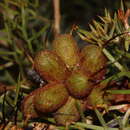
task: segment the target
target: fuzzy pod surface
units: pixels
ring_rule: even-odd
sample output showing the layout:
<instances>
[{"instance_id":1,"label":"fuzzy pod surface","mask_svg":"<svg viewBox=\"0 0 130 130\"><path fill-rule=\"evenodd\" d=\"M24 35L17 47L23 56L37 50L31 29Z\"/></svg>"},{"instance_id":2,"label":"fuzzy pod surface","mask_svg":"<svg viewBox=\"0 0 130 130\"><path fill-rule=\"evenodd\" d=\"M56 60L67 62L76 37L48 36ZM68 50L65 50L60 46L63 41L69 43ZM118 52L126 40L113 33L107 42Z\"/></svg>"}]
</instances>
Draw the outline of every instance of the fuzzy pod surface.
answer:
<instances>
[{"instance_id":1,"label":"fuzzy pod surface","mask_svg":"<svg viewBox=\"0 0 130 130\"><path fill-rule=\"evenodd\" d=\"M61 57L61 58L69 69L71 69L77 66L78 66L79 62L79 56L78 47L76 42L73 37L69 34L63 34L59 35L54 39L53 44L54 49L59 57Z\"/></svg>"},{"instance_id":2,"label":"fuzzy pod surface","mask_svg":"<svg viewBox=\"0 0 130 130\"><path fill-rule=\"evenodd\" d=\"M22 104L21 109L23 114L25 118L37 118L39 116L36 110L35 109L33 101L33 99L35 95L37 90L36 90L32 92L27 96L26 96L22 102Z\"/></svg>"},{"instance_id":3,"label":"fuzzy pod surface","mask_svg":"<svg viewBox=\"0 0 130 130\"><path fill-rule=\"evenodd\" d=\"M76 102L74 98L70 97L69 98L65 105L64 105L59 109L58 109L54 115L54 117L56 121L57 124L62 125L67 125L65 124L70 123L76 121L80 119L80 115L76 106Z\"/></svg>"},{"instance_id":4,"label":"fuzzy pod surface","mask_svg":"<svg viewBox=\"0 0 130 130\"><path fill-rule=\"evenodd\" d=\"M66 86L69 92L73 97L81 99L79 98L82 98L87 97L90 92L91 92L92 88L92 83L90 82L88 77L80 70L76 70L72 72L72 73L68 78L66 82Z\"/></svg>"},{"instance_id":5,"label":"fuzzy pod surface","mask_svg":"<svg viewBox=\"0 0 130 130\"><path fill-rule=\"evenodd\" d=\"M35 57L34 62L34 66L37 71L41 76L42 77L48 81L61 81L65 79L68 73L68 71L64 63L63 62L54 52L50 51L40 51Z\"/></svg>"},{"instance_id":6,"label":"fuzzy pod surface","mask_svg":"<svg viewBox=\"0 0 130 130\"><path fill-rule=\"evenodd\" d=\"M104 75L106 71L106 70L102 68L106 65L107 60L103 53L102 52L101 48L95 45L88 45L84 47L81 52L81 69L86 72L86 75L90 77L92 77L96 79L102 79L102 78Z\"/></svg>"},{"instance_id":7,"label":"fuzzy pod surface","mask_svg":"<svg viewBox=\"0 0 130 130\"><path fill-rule=\"evenodd\" d=\"M34 103L36 110L40 112L47 113L53 112L55 111L63 105L65 104L69 96L67 91L64 85L65 84L59 83L51 83L41 88L37 89L37 92L34 97Z\"/></svg>"}]
</instances>

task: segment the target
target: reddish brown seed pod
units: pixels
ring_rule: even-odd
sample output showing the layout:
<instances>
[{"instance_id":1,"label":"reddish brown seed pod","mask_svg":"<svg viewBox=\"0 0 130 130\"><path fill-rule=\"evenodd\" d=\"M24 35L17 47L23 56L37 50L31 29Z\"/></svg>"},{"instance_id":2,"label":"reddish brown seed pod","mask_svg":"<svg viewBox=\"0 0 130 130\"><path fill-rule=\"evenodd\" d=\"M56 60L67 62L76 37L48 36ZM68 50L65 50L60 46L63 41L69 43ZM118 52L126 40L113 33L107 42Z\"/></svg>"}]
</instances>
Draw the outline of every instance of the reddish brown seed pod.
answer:
<instances>
[{"instance_id":1,"label":"reddish brown seed pod","mask_svg":"<svg viewBox=\"0 0 130 130\"><path fill-rule=\"evenodd\" d=\"M66 65L70 70L79 65L79 56L78 47L76 42L72 36L73 35L67 34L60 34L62 35L58 35L53 42L53 46L55 51L59 57L63 60Z\"/></svg>"},{"instance_id":2,"label":"reddish brown seed pod","mask_svg":"<svg viewBox=\"0 0 130 130\"><path fill-rule=\"evenodd\" d=\"M59 109L58 109L54 115L54 117L56 121L57 124L62 125L66 125L67 123L71 123L80 119L80 115L78 111L76 106L76 102L74 98L70 97L69 98L65 105L64 105Z\"/></svg>"},{"instance_id":3,"label":"reddish brown seed pod","mask_svg":"<svg viewBox=\"0 0 130 130\"><path fill-rule=\"evenodd\" d=\"M45 113L53 112L55 111L63 105L65 104L69 96L67 91L64 85L65 84L59 83L54 82L56 83L51 83L41 88L37 89L37 92L34 97L34 104L37 111Z\"/></svg>"},{"instance_id":4,"label":"reddish brown seed pod","mask_svg":"<svg viewBox=\"0 0 130 130\"><path fill-rule=\"evenodd\" d=\"M37 71L41 76L42 77L48 81L61 81L65 79L68 74L68 71L64 63L63 62L54 52L50 51L40 51L35 57L34 62L34 66Z\"/></svg>"},{"instance_id":5,"label":"reddish brown seed pod","mask_svg":"<svg viewBox=\"0 0 130 130\"><path fill-rule=\"evenodd\" d=\"M88 45L86 46L85 46L81 52L81 68L84 72L85 70L86 75L93 78L98 79L102 79L106 71L107 70L103 69L106 65L107 60L105 56L103 54L101 48L95 45Z\"/></svg>"},{"instance_id":6,"label":"reddish brown seed pod","mask_svg":"<svg viewBox=\"0 0 130 130\"><path fill-rule=\"evenodd\" d=\"M74 70L70 76L69 76L66 82L66 85L67 89L72 96L76 98L80 98L78 99L82 98L87 97L90 92L91 92L92 88L92 83L90 82L88 77L80 70L75 70L75 72Z\"/></svg>"},{"instance_id":7,"label":"reddish brown seed pod","mask_svg":"<svg viewBox=\"0 0 130 130\"><path fill-rule=\"evenodd\" d=\"M37 112L34 107L33 99L35 95L37 90L36 90L32 92L27 96L26 96L22 102L22 104L21 109L23 114L25 118L37 118L39 116Z\"/></svg>"}]
</instances>

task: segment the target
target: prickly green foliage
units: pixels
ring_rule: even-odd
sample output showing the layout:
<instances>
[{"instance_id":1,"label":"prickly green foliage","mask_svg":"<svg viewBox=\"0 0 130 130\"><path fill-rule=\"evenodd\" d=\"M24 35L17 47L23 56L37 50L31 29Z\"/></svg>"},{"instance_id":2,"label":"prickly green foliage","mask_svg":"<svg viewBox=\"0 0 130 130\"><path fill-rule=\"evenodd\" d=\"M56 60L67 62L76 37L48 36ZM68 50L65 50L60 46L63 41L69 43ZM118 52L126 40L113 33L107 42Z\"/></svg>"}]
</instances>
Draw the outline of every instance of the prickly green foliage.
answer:
<instances>
[{"instance_id":1,"label":"prickly green foliage","mask_svg":"<svg viewBox=\"0 0 130 130\"><path fill-rule=\"evenodd\" d=\"M32 56L34 56L35 52L39 51L43 46L42 40L39 39L46 37L44 32L45 32L49 26L50 22L46 18L42 17L40 13L36 11L39 6L40 6L38 1L36 0L34 2L34 3L24 0L23 1L19 0L14 0L8 1L10 0L4 0L4 1L0 3L0 7L1 19L2 20L4 24L0 30L1 37L0 38L0 58L1 58L3 62L1 66L0 65L0 70L2 70L5 78L3 80L1 76L0 75L0 79L3 81L7 81L12 84L12 83L15 84L15 79L11 78L13 72L9 72L5 69L7 68L12 67L18 68L18 72L19 70L24 76L24 70L25 66L30 66L31 63L32 65L33 59L32 61Z\"/></svg>"},{"instance_id":2,"label":"prickly green foliage","mask_svg":"<svg viewBox=\"0 0 130 130\"><path fill-rule=\"evenodd\" d=\"M121 71L125 71L128 70L128 66L123 64L122 65L123 59L124 58L120 58L121 63L117 61L119 57L121 57L123 56L114 52L122 50L127 51L129 50L129 25L128 21L129 13L130 12L129 9L125 12L123 10L119 9L117 14L116 12L112 17L109 12L110 11L105 10L105 15L104 17L100 17L99 16L100 20L99 22L95 21L92 22L94 23L90 25L90 31L87 31L77 27L75 28L77 32L81 39L82 39L88 42L89 43L98 45L102 50L102 51L106 57L110 60L110 62L114 64L117 69ZM110 53L108 49L112 47L113 49L109 50L111 51ZM114 57L113 55L112 53L114 53Z\"/></svg>"},{"instance_id":3,"label":"prickly green foliage","mask_svg":"<svg viewBox=\"0 0 130 130\"><path fill-rule=\"evenodd\" d=\"M13 122L18 119L20 123L23 123L23 119L21 111L20 104L21 101L23 96L27 95L27 93L31 92L34 85L32 82L28 81L28 78L26 74L26 68L31 68L33 63L33 57L37 51L41 50L41 48L44 48L45 44L43 46L43 42L45 38L46 34L46 32L50 24L50 21L42 16L39 11L38 9L40 5L38 0L31 1L21 0L4 0L0 2L0 16L1 20L0 25L0 82L7 83L5 84L4 93L3 92L1 96L0 99L0 105L3 107L0 107L1 111L0 112L0 117L1 123L10 124L10 121ZM27 107L25 106L26 111L27 113L31 113L32 110L33 112L31 100L32 102L32 96L28 96L28 97L25 104L27 103ZM29 105L30 109L27 109ZM30 114L25 114L25 115L29 115Z\"/></svg>"},{"instance_id":4,"label":"prickly green foliage","mask_svg":"<svg viewBox=\"0 0 130 130\"><path fill-rule=\"evenodd\" d=\"M123 27L121 22L118 18L117 14L115 12L114 17L114 18L111 17L109 11L105 10L105 15L104 17L100 17L99 15L100 22L98 22L94 20L93 19L93 24L89 24L90 30L92 31L88 31L78 28L77 31L80 37L90 43L96 44L100 46L100 47L104 46L107 42L107 41L111 39L111 42L116 42L116 39L114 39L111 38L117 34L121 33L124 29L124 27Z\"/></svg>"}]
</instances>

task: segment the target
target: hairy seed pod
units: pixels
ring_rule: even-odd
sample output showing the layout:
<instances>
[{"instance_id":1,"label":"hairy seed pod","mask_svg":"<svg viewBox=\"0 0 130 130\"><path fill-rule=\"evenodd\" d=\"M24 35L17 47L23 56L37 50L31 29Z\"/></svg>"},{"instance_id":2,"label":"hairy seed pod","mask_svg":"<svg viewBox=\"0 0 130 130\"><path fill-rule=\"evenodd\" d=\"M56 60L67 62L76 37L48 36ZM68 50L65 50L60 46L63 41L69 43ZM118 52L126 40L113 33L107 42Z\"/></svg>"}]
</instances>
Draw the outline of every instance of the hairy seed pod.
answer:
<instances>
[{"instance_id":1,"label":"hairy seed pod","mask_svg":"<svg viewBox=\"0 0 130 130\"><path fill-rule=\"evenodd\" d=\"M73 71L72 73L68 78L66 82L66 86L69 92L73 97L78 98L82 98L87 97L90 92L91 92L92 88L92 84L89 80L87 76L80 70L75 70L77 71Z\"/></svg>"},{"instance_id":2,"label":"hairy seed pod","mask_svg":"<svg viewBox=\"0 0 130 130\"><path fill-rule=\"evenodd\" d=\"M67 69L65 65L62 61L54 52L50 51L40 51L36 56L34 60L34 66L37 71L41 76L42 77L48 81L61 81L65 79L68 73Z\"/></svg>"},{"instance_id":3,"label":"hairy seed pod","mask_svg":"<svg viewBox=\"0 0 130 130\"><path fill-rule=\"evenodd\" d=\"M23 114L25 118L37 118L39 116L37 112L34 107L33 99L35 95L37 90L36 90L32 92L27 96L25 97L22 103L21 109Z\"/></svg>"},{"instance_id":4,"label":"hairy seed pod","mask_svg":"<svg viewBox=\"0 0 130 130\"><path fill-rule=\"evenodd\" d=\"M89 45L85 47L84 47L82 51L81 52L81 69L86 72L86 75L93 78L98 79L102 79L106 71L106 70L102 68L106 65L106 61L107 61L105 56L103 54L101 48L95 45Z\"/></svg>"},{"instance_id":5,"label":"hairy seed pod","mask_svg":"<svg viewBox=\"0 0 130 130\"><path fill-rule=\"evenodd\" d=\"M55 111L63 105L65 104L68 98L68 93L64 85L65 84L59 83L51 83L43 87L38 89L37 92L34 97L34 104L37 111L45 113L53 112Z\"/></svg>"},{"instance_id":6,"label":"hairy seed pod","mask_svg":"<svg viewBox=\"0 0 130 130\"><path fill-rule=\"evenodd\" d=\"M66 65L70 70L75 67L78 66L79 62L78 49L77 43L76 42L70 34L61 34L63 35L58 35L53 42L53 45L54 49L59 57L61 57L61 58L64 62Z\"/></svg>"},{"instance_id":7,"label":"hairy seed pod","mask_svg":"<svg viewBox=\"0 0 130 130\"><path fill-rule=\"evenodd\" d=\"M110 94L105 92L102 88L102 86L98 85L95 86L93 86L94 88L89 96L88 95L87 101L88 105L94 107L105 107L109 105L110 105L110 104L113 98L114 101L113 95Z\"/></svg>"},{"instance_id":8,"label":"hairy seed pod","mask_svg":"<svg viewBox=\"0 0 130 130\"><path fill-rule=\"evenodd\" d=\"M80 115L77 109L75 99L71 97L69 97L69 98L65 105L64 105L59 109L58 109L54 115L55 121L56 119L57 124L62 125L67 125L65 124L69 123L79 120L80 116Z\"/></svg>"}]
</instances>

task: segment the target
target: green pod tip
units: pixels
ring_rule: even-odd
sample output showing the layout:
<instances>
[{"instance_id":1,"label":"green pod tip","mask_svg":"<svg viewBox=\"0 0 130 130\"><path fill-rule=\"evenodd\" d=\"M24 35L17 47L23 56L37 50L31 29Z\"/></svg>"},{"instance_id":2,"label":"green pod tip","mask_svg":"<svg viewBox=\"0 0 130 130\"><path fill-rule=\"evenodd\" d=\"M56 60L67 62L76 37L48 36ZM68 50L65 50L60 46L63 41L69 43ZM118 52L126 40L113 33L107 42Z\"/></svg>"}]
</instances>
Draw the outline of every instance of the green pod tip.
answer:
<instances>
[{"instance_id":1,"label":"green pod tip","mask_svg":"<svg viewBox=\"0 0 130 130\"><path fill-rule=\"evenodd\" d=\"M78 47L76 42L72 36L73 35L67 34L63 34L59 35L54 39L53 44L54 49L57 54L64 62L68 68L70 70L79 65L79 56Z\"/></svg>"},{"instance_id":2,"label":"green pod tip","mask_svg":"<svg viewBox=\"0 0 130 130\"><path fill-rule=\"evenodd\" d=\"M90 82L88 77L80 70L77 70L73 71L71 75L67 78L66 82L66 86L69 92L73 97L77 98L81 99L79 98L83 98L87 97L90 92L91 92L92 88L92 83Z\"/></svg>"}]
</instances>

